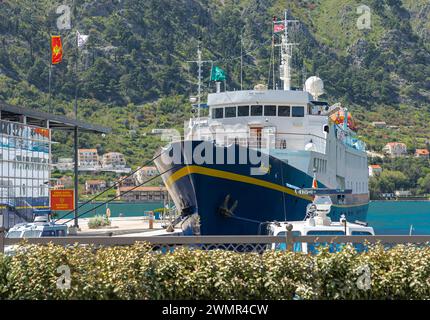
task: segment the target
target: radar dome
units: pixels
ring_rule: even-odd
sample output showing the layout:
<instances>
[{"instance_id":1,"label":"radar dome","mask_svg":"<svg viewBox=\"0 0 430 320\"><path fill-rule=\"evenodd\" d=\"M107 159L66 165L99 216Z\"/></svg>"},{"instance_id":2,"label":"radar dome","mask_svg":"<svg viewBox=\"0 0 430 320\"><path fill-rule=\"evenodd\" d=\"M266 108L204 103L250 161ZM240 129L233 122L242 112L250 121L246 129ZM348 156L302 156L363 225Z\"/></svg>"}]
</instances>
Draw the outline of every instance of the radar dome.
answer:
<instances>
[{"instance_id":1,"label":"radar dome","mask_svg":"<svg viewBox=\"0 0 430 320\"><path fill-rule=\"evenodd\" d=\"M254 86L254 90L258 91L262 91L267 90L267 86L264 84L258 84Z\"/></svg>"},{"instance_id":2,"label":"radar dome","mask_svg":"<svg viewBox=\"0 0 430 320\"><path fill-rule=\"evenodd\" d=\"M305 81L305 91L309 92L314 98L315 99L316 99L321 95L324 93L324 86L323 82L319 77L313 76L312 76Z\"/></svg>"}]
</instances>

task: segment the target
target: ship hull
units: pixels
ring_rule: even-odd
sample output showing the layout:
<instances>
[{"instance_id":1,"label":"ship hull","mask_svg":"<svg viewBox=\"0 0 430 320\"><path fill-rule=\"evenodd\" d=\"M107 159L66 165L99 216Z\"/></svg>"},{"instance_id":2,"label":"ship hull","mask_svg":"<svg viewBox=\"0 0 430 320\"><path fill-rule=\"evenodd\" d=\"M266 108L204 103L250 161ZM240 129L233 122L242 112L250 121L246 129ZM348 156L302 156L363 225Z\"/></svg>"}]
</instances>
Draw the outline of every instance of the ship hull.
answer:
<instances>
[{"instance_id":1,"label":"ship hull","mask_svg":"<svg viewBox=\"0 0 430 320\"><path fill-rule=\"evenodd\" d=\"M218 235L253 235L265 233L265 222L274 221L295 221L305 219L306 207L312 200L311 196L297 194L291 186L308 187L312 185L312 177L297 169L280 159L270 156L267 161L269 170L264 174L252 174L251 169L259 166L249 162L239 161L237 154L246 151L249 160L258 151L235 145L228 147L216 146L210 142L191 141L179 142L182 156L181 163L171 163L163 156L156 160L156 164L160 172L166 172L162 177L176 206L181 212L183 216L190 217L181 225L187 234ZM333 220L338 220L341 214L345 214L348 221L365 221L367 216L368 194L357 194L346 198L342 204L337 204L337 199L333 199L334 203L330 215ZM217 161L213 163L197 163L184 154L186 149L194 151L201 142L207 144L206 152L212 147L211 154L221 154L226 155L222 164ZM228 154L234 154L233 161L228 162ZM196 232L196 222L201 226ZM325 187L320 182L319 187ZM175 148L175 143L170 146Z\"/></svg>"}]
</instances>

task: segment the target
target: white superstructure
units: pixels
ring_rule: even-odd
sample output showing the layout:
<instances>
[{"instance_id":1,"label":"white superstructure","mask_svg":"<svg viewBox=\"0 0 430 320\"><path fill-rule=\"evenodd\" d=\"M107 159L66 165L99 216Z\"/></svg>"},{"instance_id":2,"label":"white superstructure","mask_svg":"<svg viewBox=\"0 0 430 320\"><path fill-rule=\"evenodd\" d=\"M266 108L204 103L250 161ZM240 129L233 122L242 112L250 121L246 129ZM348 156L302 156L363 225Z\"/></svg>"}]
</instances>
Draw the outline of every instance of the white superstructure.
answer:
<instances>
[{"instance_id":1,"label":"white superstructure","mask_svg":"<svg viewBox=\"0 0 430 320\"><path fill-rule=\"evenodd\" d=\"M280 42L281 52L280 78L283 84L283 90L270 90L264 85L256 85L253 90L229 91L208 94L209 118L191 118L184 138L191 140L205 140L216 141L217 145L230 145L234 143L252 148L258 149L284 161L312 177L315 169L319 181L331 188L353 189L353 195L360 195L362 202L368 201L368 166L364 143L357 138L351 115L340 104L330 105L317 99L324 91L324 84L320 78L313 76L307 79L302 90L291 90L290 82L291 76L290 65L292 44L288 42L288 24L292 21L285 19L273 24L284 24Z\"/></svg>"}]
</instances>

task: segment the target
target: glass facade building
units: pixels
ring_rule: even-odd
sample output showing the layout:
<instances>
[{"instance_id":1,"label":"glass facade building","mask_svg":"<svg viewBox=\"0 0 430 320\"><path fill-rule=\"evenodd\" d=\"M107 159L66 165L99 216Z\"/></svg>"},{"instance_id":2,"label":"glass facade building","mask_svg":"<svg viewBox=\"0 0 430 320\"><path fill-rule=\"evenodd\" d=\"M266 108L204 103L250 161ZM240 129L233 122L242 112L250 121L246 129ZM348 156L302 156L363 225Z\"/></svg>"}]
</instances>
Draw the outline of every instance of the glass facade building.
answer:
<instances>
[{"instance_id":1,"label":"glass facade building","mask_svg":"<svg viewBox=\"0 0 430 320\"><path fill-rule=\"evenodd\" d=\"M49 204L50 156L51 150L51 130L47 128L43 127L34 126L19 122L0 120L0 225L8 228L17 223L31 220L32 218L34 209L49 209Z\"/></svg>"}]
</instances>

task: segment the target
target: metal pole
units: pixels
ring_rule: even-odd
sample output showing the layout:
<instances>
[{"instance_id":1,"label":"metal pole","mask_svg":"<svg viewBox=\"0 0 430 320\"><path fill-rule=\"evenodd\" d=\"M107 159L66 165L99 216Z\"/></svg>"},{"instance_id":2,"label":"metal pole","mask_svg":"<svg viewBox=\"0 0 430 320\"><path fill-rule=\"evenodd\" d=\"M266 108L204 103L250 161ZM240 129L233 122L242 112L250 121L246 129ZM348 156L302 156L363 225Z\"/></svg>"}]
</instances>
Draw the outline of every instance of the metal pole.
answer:
<instances>
[{"instance_id":1,"label":"metal pole","mask_svg":"<svg viewBox=\"0 0 430 320\"><path fill-rule=\"evenodd\" d=\"M78 187L79 183L78 176L78 128L79 127L75 126L74 131L74 188L75 192L74 203L75 210L74 211L74 225L77 229L79 227L78 224L78 203L79 199L78 192Z\"/></svg>"},{"instance_id":2,"label":"metal pole","mask_svg":"<svg viewBox=\"0 0 430 320\"><path fill-rule=\"evenodd\" d=\"M0 253L4 254L4 243L5 233L5 229L4 227L0 227Z\"/></svg>"},{"instance_id":3,"label":"metal pole","mask_svg":"<svg viewBox=\"0 0 430 320\"><path fill-rule=\"evenodd\" d=\"M51 113L51 85L52 69L52 63L50 63L49 68L49 99L48 108L48 112Z\"/></svg>"},{"instance_id":4,"label":"metal pole","mask_svg":"<svg viewBox=\"0 0 430 320\"><path fill-rule=\"evenodd\" d=\"M202 65L201 54L200 43L198 46L198 88L198 129L200 126L200 118L201 110L200 112L201 106L201 81ZM200 130L198 130L198 138L200 138Z\"/></svg>"},{"instance_id":5,"label":"metal pole","mask_svg":"<svg viewBox=\"0 0 430 320\"><path fill-rule=\"evenodd\" d=\"M74 213L74 226L79 229L78 220L78 207L79 199L78 188L79 184L78 175L78 126L75 126L74 131L74 188L75 192L74 203L75 208ZM79 76L78 75L78 56L79 50L76 45L76 50L75 73L76 77L75 90L74 109L75 119L78 120L78 105L77 101Z\"/></svg>"},{"instance_id":6,"label":"metal pole","mask_svg":"<svg viewBox=\"0 0 430 320\"><path fill-rule=\"evenodd\" d=\"M284 13L284 31L285 37L284 48L285 52L284 61L284 90L290 90L290 60L289 51L290 47L288 43L288 39L287 16L287 10L285 10Z\"/></svg>"},{"instance_id":7,"label":"metal pole","mask_svg":"<svg viewBox=\"0 0 430 320\"><path fill-rule=\"evenodd\" d=\"M197 104L198 102L197 109L197 120L198 118L197 128L200 127L200 111L201 103L201 92L202 72L202 67L203 63L209 62L214 63L210 60L206 60L204 61L200 58L202 57L202 53L199 41L198 48L198 52L197 50L198 56L198 60L194 61L186 61L189 62L197 63L198 67L198 95L197 100L198 98ZM200 129L199 132L198 138L200 138ZM192 129L193 130L194 130L194 125ZM193 120L194 118L194 113L193 115ZM192 135L193 133L194 131L192 131Z\"/></svg>"},{"instance_id":8,"label":"metal pole","mask_svg":"<svg viewBox=\"0 0 430 320\"><path fill-rule=\"evenodd\" d=\"M243 90L243 43L242 39L243 33L241 33L241 48L240 71L240 82L241 90Z\"/></svg>"},{"instance_id":9,"label":"metal pole","mask_svg":"<svg viewBox=\"0 0 430 320\"><path fill-rule=\"evenodd\" d=\"M294 251L294 246L293 231L292 233L293 226L290 224L287 225L286 240L286 251L290 251L290 252Z\"/></svg>"}]
</instances>

